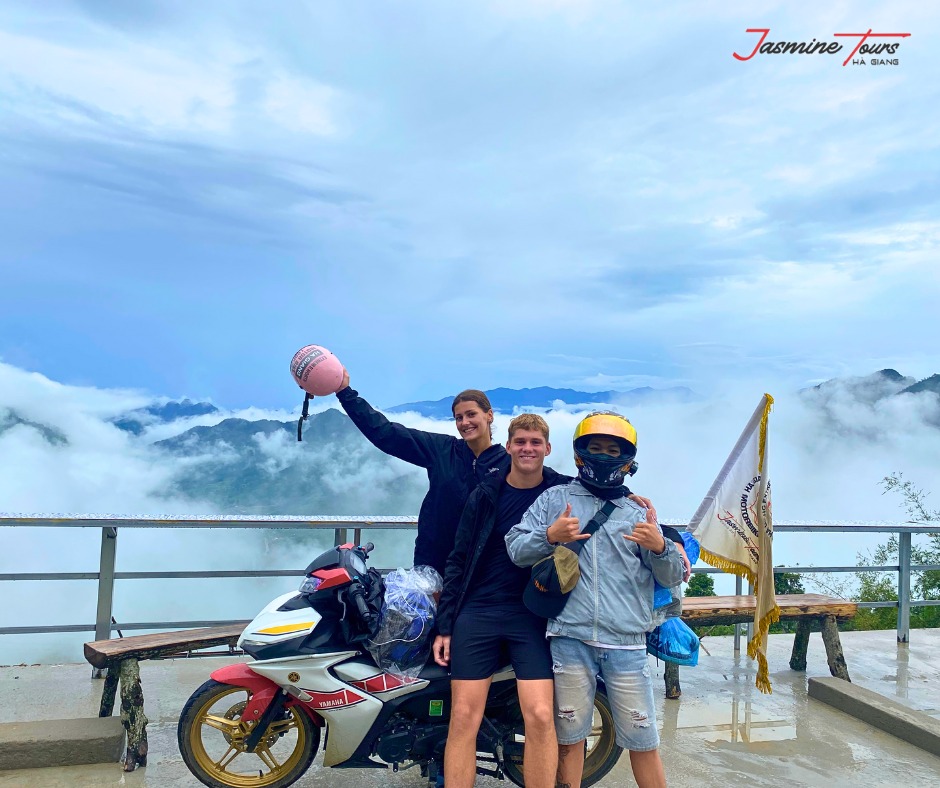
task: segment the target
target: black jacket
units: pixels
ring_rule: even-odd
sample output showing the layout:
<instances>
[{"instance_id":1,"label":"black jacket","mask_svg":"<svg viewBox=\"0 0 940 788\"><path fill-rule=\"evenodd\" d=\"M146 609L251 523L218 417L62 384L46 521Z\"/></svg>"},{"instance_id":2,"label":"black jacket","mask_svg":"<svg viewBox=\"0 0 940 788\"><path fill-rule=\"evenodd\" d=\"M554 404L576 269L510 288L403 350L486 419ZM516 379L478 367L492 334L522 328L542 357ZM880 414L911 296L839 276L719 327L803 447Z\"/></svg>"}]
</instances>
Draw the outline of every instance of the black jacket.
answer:
<instances>
[{"instance_id":1,"label":"black jacket","mask_svg":"<svg viewBox=\"0 0 940 788\"><path fill-rule=\"evenodd\" d=\"M460 520L453 549L447 560L444 578L444 586L438 608L437 628L440 635L452 635L454 622L466 596L475 568L495 525L498 497L508 474L507 470L489 475L470 495ZM569 483L573 478L558 473L549 467L543 467L543 477L547 487Z\"/></svg>"},{"instance_id":2,"label":"black jacket","mask_svg":"<svg viewBox=\"0 0 940 788\"><path fill-rule=\"evenodd\" d=\"M502 445L494 444L476 457L464 440L451 436L414 429L392 422L375 410L349 386L336 394L344 410L363 435L381 451L428 470L429 490L420 507L413 564L433 566L443 577L448 556L453 548L458 523L465 504L471 492L491 472L508 473L510 459Z\"/></svg>"}]
</instances>

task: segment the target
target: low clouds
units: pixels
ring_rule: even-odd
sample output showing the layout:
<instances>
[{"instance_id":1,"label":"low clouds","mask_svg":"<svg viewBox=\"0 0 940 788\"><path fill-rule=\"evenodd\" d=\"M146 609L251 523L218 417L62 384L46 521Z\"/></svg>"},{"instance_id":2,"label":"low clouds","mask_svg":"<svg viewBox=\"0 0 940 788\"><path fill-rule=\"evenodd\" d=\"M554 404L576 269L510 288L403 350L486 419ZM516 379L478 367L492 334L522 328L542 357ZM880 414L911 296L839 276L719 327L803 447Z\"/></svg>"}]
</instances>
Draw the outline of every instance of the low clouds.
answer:
<instances>
[{"instance_id":1,"label":"low clouds","mask_svg":"<svg viewBox=\"0 0 940 788\"><path fill-rule=\"evenodd\" d=\"M174 471L161 465L147 447L135 443L133 437L112 425L110 420L129 410L148 404L151 398L136 392L65 386L36 373L28 373L0 362L0 403L6 428L0 434L0 456L4 465L0 478L0 498L4 512L134 513L158 514L170 511L215 511L212 506L200 501L166 500L164 491ZM64 441L50 440L40 427L54 430Z\"/></svg>"},{"instance_id":2,"label":"low clouds","mask_svg":"<svg viewBox=\"0 0 940 788\"><path fill-rule=\"evenodd\" d=\"M413 514L426 484L422 470L383 455L362 439L337 410L333 397L314 399L311 413L331 417L306 428L304 444L298 444L292 430L297 411L226 410L165 422L151 418L138 437L116 427L113 421L155 401L142 392L65 385L0 362L0 458L0 494L7 512L117 513L135 516L227 512L219 507L217 490L209 488L200 500L197 483L175 497L170 491L202 469L209 468L221 478L239 471L248 452L263 474L274 478L291 471L298 474L298 501L343 502L343 514ZM863 378L849 378L797 393L778 385L738 384L719 397L683 402L654 399L620 408L639 429L641 473L635 479L637 488L657 499L663 517L688 518L716 474L765 387L777 398L773 419L775 510L782 520L892 520L899 516L893 501L881 495L879 480L898 470L927 488L940 461L938 396L931 391L898 394L915 379L879 374ZM584 407L560 404L548 413L555 450L549 463L563 472L574 472L569 439ZM393 417L411 427L453 435L452 424L404 412ZM338 514L338 509L285 511L282 501L272 500L268 509L254 509L255 513ZM504 443L511 414L496 414L494 439Z\"/></svg>"},{"instance_id":3,"label":"low clouds","mask_svg":"<svg viewBox=\"0 0 940 788\"><path fill-rule=\"evenodd\" d=\"M53 514L111 513L138 516L263 513L384 515L416 513L427 484L424 471L378 452L337 411L334 397L317 398L303 444L297 444L291 422L298 413L224 410L168 423L150 423L138 437L115 427L112 420L155 401L142 392L66 385L0 362L0 499L5 512ZM769 459L776 521L902 521L900 501L882 494L880 479L899 470L917 486L935 492L940 455L940 400L935 393L894 394L911 381L872 376L866 379L841 381L799 394L780 384L767 387L777 400L771 419ZM662 518L685 523L704 496L765 388L763 382L739 382L720 396L682 403L652 400L620 409L637 427L640 470L630 487L654 500ZM331 543L331 535L290 531L244 532L188 530L121 531L119 570L300 568ZM250 616L270 597L294 587L294 577L262 581L121 582L118 587L116 617L121 621ZM0 572L96 571L99 537L94 529L4 529L0 535ZM94 583L71 583L64 598L57 583L17 583L9 590L10 602L0 626L86 622L94 618ZM780 534L775 540L776 564L854 564L856 554L884 540L885 536ZM561 403L547 413L553 449L547 463L561 472L575 473L570 438L585 410ZM0 662L78 658L70 639L6 638ZM382 566L407 565L411 555L412 534L367 530L362 536L379 544L375 562ZM454 435L453 424L403 412L393 418L411 427ZM504 443L511 414L497 414L494 439ZM37 612L43 594L56 595L56 604Z\"/></svg>"}]
</instances>

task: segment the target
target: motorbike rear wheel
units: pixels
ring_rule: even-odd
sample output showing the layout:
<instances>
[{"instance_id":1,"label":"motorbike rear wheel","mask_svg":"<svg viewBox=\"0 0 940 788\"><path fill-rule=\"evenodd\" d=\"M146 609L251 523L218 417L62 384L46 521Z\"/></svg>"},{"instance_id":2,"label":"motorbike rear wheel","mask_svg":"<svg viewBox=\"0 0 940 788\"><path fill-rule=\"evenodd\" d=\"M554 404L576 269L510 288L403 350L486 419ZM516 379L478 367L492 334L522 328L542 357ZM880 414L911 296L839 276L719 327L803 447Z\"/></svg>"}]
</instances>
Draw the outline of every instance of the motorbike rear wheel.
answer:
<instances>
[{"instance_id":1,"label":"motorbike rear wheel","mask_svg":"<svg viewBox=\"0 0 940 788\"><path fill-rule=\"evenodd\" d=\"M254 725L254 721L241 722L241 713L252 694L247 688L221 683L210 679L197 689L184 706L178 725L178 743L184 762L198 780L211 788L286 788L302 776L310 766L319 748L320 730L303 710L295 706L286 709L283 718L273 721L253 754L245 748L245 740Z\"/></svg>"},{"instance_id":2,"label":"motorbike rear wheel","mask_svg":"<svg viewBox=\"0 0 940 788\"><path fill-rule=\"evenodd\" d=\"M603 688L599 686L595 695L592 727L586 741L586 750L583 774L581 784L583 788L587 788L597 783L611 771L624 750L616 744L614 723L610 703ZM515 746L508 747L505 757L505 775L518 786L524 786L522 755L522 745L524 741L523 728L521 724L517 731ZM521 711L518 707L518 720L522 719Z\"/></svg>"}]
</instances>

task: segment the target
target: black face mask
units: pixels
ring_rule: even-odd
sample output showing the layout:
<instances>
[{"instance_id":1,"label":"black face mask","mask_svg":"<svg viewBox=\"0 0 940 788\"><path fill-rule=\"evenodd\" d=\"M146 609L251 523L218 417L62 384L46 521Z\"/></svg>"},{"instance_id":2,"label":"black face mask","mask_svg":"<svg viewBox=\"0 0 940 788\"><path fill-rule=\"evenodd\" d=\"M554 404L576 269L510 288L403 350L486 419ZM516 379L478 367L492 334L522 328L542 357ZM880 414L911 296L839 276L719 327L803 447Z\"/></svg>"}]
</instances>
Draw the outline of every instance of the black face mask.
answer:
<instances>
[{"instance_id":1,"label":"black face mask","mask_svg":"<svg viewBox=\"0 0 940 788\"><path fill-rule=\"evenodd\" d=\"M628 467L632 475L635 463L631 457L627 456L612 457L605 454L593 454L584 449L575 448L575 455L581 462L578 472L579 478L583 481L592 486L604 489L618 488L623 484Z\"/></svg>"},{"instance_id":2,"label":"black face mask","mask_svg":"<svg viewBox=\"0 0 940 788\"><path fill-rule=\"evenodd\" d=\"M628 497L631 493L628 487L624 486L609 488L604 488L598 487L586 481L579 476L579 482L585 489L596 497L602 500L614 500L621 497Z\"/></svg>"}]
</instances>

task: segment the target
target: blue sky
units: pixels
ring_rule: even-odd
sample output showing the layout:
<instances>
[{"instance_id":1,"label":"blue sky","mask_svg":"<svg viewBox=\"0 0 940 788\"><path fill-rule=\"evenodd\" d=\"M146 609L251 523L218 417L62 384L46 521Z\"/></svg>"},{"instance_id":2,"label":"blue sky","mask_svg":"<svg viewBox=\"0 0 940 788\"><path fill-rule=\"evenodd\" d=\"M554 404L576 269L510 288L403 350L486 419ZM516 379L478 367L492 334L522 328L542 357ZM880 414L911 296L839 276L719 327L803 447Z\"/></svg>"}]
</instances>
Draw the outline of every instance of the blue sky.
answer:
<instances>
[{"instance_id":1,"label":"blue sky","mask_svg":"<svg viewBox=\"0 0 940 788\"><path fill-rule=\"evenodd\" d=\"M919 378L940 371L937 316L940 179L940 12L929 4L751 2L636 4L564 0L501 2L64 2L50 0L41 7L6 4L0 14L0 361L65 383L210 398L228 406L294 407L298 395L286 369L295 349L312 341L329 347L349 366L354 384L379 404L440 397L466 387L559 385L586 388L682 385L713 393L747 380L770 390L891 366ZM754 48L753 27L770 27L769 41L829 39L837 32L911 32L897 50L898 65L842 67L842 56L759 56L741 63L731 56Z\"/></svg>"}]
</instances>

